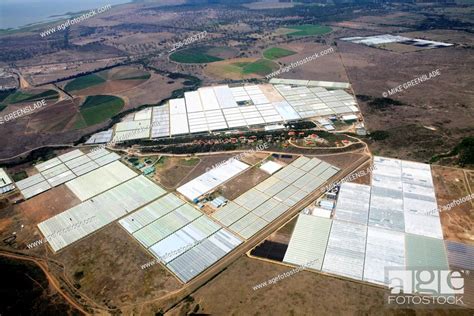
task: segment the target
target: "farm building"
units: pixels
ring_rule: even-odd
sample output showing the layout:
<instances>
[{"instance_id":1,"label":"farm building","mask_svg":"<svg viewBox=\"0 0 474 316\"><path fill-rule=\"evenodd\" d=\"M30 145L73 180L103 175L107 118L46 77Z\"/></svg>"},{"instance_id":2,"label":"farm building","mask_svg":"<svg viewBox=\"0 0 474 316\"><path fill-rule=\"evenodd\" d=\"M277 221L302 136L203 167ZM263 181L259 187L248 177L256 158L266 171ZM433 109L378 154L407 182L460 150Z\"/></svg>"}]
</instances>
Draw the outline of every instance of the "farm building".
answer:
<instances>
[{"instance_id":1,"label":"farm building","mask_svg":"<svg viewBox=\"0 0 474 316\"><path fill-rule=\"evenodd\" d=\"M211 266L286 212L337 173L339 169L316 158L300 157L285 167L277 171L269 178L232 201L220 196L213 200L218 207L213 216L215 221L192 204L167 191L146 177L137 173L119 161L113 161L64 183L81 202L77 205L38 224L39 229L53 250L57 252L91 234L111 223L118 222L124 230L184 283L189 281ZM178 191L191 201L212 190L225 181L250 167L234 158L227 162L211 170L180 187ZM84 156L82 152L74 151L37 166L38 170L45 172L52 168Z\"/></svg>"},{"instance_id":2,"label":"farm building","mask_svg":"<svg viewBox=\"0 0 474 316\"><path fill-rule=\"evenodd\" d=\"M76 196L80 203L39 223L38 228L53 251L57 252L77 242L111 223L116 221L152 255L162 262L178 278L183 282L188 281L206 269L242 243L242 239L215 222L191 204L170 193L143 175L138 174L120 161L114 160L116 156L106 157L111 154L105 149L85 154L79 150L75 150L42 163L35 166L39 173L19 183L23 193L28 197L28 185L40 179L51 186L65 185ZM207 180L213 176L223 180L229 168L224 164L221 169L217 168L205 175ZM230 163L238 173L249 166L233 159ZM226 201L222 196L215 199L223 206ZM64 181L54 180L55 176ZM33 193L41 194L38 190ZM87 168L82 166L88 164Z\"/></svg>"},{"instance_id":3,"label":"farm building","mask_svg":"<svg viewBox=\"0 0 474 316\"><path fill-rule=\"evenodd\" d=\"M211 215L224 226L225 226L245 239L249 239L270 223L308 196L312 192L322 185L332 177L339 172L338 168L316 158L309 158L302 156L275 173L270 177L244 193Z\"/></svg>"},{"instance_id":4,"label":"farm building","mask_svg":"<svg viewBox=\"0 0 474 316\"><path fill-rule=\"evenodd\" d=\"M283 168L283 166L273 161L267 161L261 165L260 168L262 170L271 175L272 174Z\"/></svg>"},{"instance_id":5,"label":"farm building","mask_svg":"<svg viewBox=\"0 0 474 316\"><path fill-rule=\"evenodd\" d=\"M350 278L384 285L388 282L385 277L386 267L426 267L448 269L449 265L466 267L473 266L468 263L474 254L471 247L449 242L446 247L443 240L439 214L427 214L437 207L430 166L425 164L375 156L374 167L371 186L346 182L341 185L333 217L328 219L325 213L320 217L318 212L300 214L295 227L284 258L284 262L300 265L317 260L310 268Z\"/></svg>"},{"instance_id":6,"label":"farm building","mask_svg":"<svg viewBox=\"0 0 474 316\"><path fill-rule=\"evenodd\" d=\"M396 43L431 49L436 48L448 47L453 46L453 44L441 42L427 40L421 39L415 39L403 36L387 34L382 34L384 35L380 35L361 37L353 37L341 38L341 40L350 42L358 44L362 44L368 46L376 46L385 44Z\"/></svg>"},{"instance_id":7,"label":"farm building","mask_svg":"<svg viewBox=\"0 0 474 316\"><path fill-rule=\"evenodd\" d=\"M15 187L12 181L4 170L5 169L0 168L0 194L3 194L7 192L12 191Z\"/></svg>"},{"instance_id":8,"label":"farm building","mask_svg":"<svg viewBox=\"0 0 474 316\"><path fill-rule=\"evenodd\" d=\"M177 188L177 191L191 201L195 201L205 194L211 191L223 183L250 167L250 166L236 159L231 159L217 167L213 168L200 176L192 180Z\"/></svg>"},{"instance_id":9,"label":"farm building","mask_svg":"<svg viewBox=\"0 0 474 316\"><path fill-rule=\"evenodd\" d=\"M355 98L344 90L351 86L345 83L299 80L271 79L270 84L235 86L222 85L210 87L202 87L195 91L185 92L183 98L171 99L166 104L146 109L129 115L121 122L114 126L112 136L108 130L92 136L86 143L104 143L112 140L116 142L137 139L150 139L209 132L252 127L261 127L271 130L283 128L282 123L304 120L315 117L327 117L336 115L351 114L359 112Z\"/></svg>"},{"instance_id":10,"label":"farm building","mask_svg":"<svg viewBox=\"0 0 474 316\"><path fill-rule=\"evenodd\" d=\"M119 155L108 151L104 148L85 154L80 150L75 150L46 161L38 164L35 167L38 173L20 181L15 183L25 198L28 199L32 197L76 178L108 164L120 159Z\"/></svg>"}]
</instances>

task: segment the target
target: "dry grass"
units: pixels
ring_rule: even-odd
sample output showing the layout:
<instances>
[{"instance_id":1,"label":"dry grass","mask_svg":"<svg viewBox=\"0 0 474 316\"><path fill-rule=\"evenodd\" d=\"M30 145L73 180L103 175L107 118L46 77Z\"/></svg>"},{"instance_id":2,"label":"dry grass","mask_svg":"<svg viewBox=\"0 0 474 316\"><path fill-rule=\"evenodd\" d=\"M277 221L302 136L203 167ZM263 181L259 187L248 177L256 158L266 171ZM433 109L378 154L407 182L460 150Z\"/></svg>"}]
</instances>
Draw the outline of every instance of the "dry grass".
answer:
<instances>
[{"instance_id":1,"label":"dry grass","mask_svg":"<svg viewBox=\"0 0 474 316\"><path fill-rule=\"evenodd\" d=\"M474 201L470 201L454 207L448 211L441 212L440 217L443 229L444 239L472 244L474 245ZM433 179L435 186L435 190L439 207L445 206L451 202L473 193L469 189L467 177L466 176L467 170L442 167L440 166L433 166Z\"/></svg>"}]
</instances>

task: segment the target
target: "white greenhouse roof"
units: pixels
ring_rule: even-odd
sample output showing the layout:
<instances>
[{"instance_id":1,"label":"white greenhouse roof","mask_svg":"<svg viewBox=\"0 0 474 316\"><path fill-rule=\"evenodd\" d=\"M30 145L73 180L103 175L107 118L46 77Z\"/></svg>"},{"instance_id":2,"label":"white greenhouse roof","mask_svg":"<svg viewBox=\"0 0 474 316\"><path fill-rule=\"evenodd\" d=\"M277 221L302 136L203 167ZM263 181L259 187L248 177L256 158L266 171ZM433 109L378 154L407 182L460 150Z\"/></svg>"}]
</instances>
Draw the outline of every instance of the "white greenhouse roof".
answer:
<instances>
[{"instance_id":1,"label":"white greenhouse roof","mask_svg":"<svg viewBox=\"0 0 474 316\"><path fill-rule=\"evenodd\" d=\"M85 154L80 150L74 150L34 166L40 173L17 182L16 185L21 191L26 200L34 196L74 179L100 167L120 159L119 155L102 148Z\"/></svg>"},{"instance_id":2,"label":"white greenhouse roof","mask_svg":"<svg viewBox=\"0 0 474 316\"><path fill-rule=\"evenodd\" d=\"M332 221L331 219L324 218L310 215L300 214L289 243L283 261L289 263L301 266L303 265L316 270L321 270L331 227Z\"/></svg>"},{"instance_id":3,"label":"white greenhouse roof","mask_svg":"<svg viewBox=\"0 0 474 316\"><path fill-rule=\"evenodd\" d=\"M195 133L205 133L221 130L253 126L265 126L285 123L313 117L341 114L351 114L359 112L355 98L344 90L328 90L322 86L332 89L339 89L346 88L348 84L344 83L317 81L304 81L307 86L293 86L298 80L288 80L286 84L277 84L249 85L231 88L226 85L199 88L197 91L184 92L184 98L171 99L166 104L142 110L134 114L130 114L114 127L113 136L106 132L101 132L92 136L87 143L93 143L106 142L111 139L121 140L156 138Z\"/></svg>"},{"instance_id":4,"label":"white greenhouse roof","mask_svg":"<svg viewBox=\"0 0 474 316\"><path fill-rule=\"evenodd\" d=\"M176 190L190 200L193 201L193 200L214 189L220 185L248 168L250 166L236 159L230 159L225 163L215 168L214 168L200 176L181 186Z\"/></svg>"},{"instance_id":5,"label":"white greenhouse roof","mask_svg":"<svg viewBox=\"0 0 474 316\"><path fill-rule=\"evenodd\" d=\"M12 184L12 181L3 168L0 168L0 188Z\"/></svg>"},{"instance_id":6,"label":"white greenhouse roof","mask_svg":"<svg viewBox=\"0 0 474 316\"><path fill-rule=\"evenodd\" d=\"M363 274L367 229L367 226L359 224L342 221L334 220L329 238L327 249L322 270L326 272L332 273L360 280L362 280Z\"/></svg>"},{"instance_id":7,"label":"white greenhouse roof","mask_svg":"<svg viewBox=\"0 0 474 316\"><path fill-rule=\"evenodd\" d=\"M67 232L58 234L53 238L48 241L53 250L57 251L67 246L92 233L106 225L150 202L164 194L166 191L143 176L138 176L90 199L85 201L80 204L46 220L38 224L39 229L46 238L65 229L70 229ZM89 218L93 219L87 223L82 222ZM73 229L69 228L74 225L78 225Z\"/></svg>"},{"instance_id":8,"label":"white greenhouse roof","mask_svg":"<svg viewBox=\"0 0 474 316\"><path fill-rule=\"evenodd\" d=\"M368 219L370 199L370 193L371 187L366 185L345 182L341 185L336 206L335 218L337 219L349 221L367 225Z\"/></svg>"},{"instance_id":9,"label":"white greenhouse roof","mask_svg":"<svg viewBox=\"0 0 474 316\"><path fill-rule=\"evenodd\" d=\"M81 201L84 201L132 178L137 176L137 174L118 160L114 162L92 171L73 180L65 184Z\"/></svg>"},{"instance_id":10,"label":"white greenhouse roof","mask_svg":"<svg viewBox=\"0 0 474 316\"><path fill-rule=\"evenodd\" d=\"M261 165L260 169L270 174L272 174L284 167L283 166L273 161L268 161Z\"/></svg>"},{"instance_id":11,"label":"white greenhouse roof","mask_svg":"<svg viewBox=\"0 0 474 316\"><path fill-rule=\"evenodd\" d=\"M302 156L297 159L254 187L242 194L233 201L231 201L224 207L216 211L212 216L222 224L246 239L250 238L302 200L310 193L315 190L340 170L331 165L316 158L309 158Z\"/></svg>"}]
</instances>

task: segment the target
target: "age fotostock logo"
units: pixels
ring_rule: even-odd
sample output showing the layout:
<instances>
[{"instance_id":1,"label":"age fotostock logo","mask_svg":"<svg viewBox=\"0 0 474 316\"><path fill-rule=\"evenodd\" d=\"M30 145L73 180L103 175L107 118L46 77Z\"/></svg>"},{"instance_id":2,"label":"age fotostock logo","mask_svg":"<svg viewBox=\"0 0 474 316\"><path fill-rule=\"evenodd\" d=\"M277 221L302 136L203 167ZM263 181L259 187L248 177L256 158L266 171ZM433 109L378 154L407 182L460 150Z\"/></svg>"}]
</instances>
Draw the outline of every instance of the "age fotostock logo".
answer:
<instances>
[{"instance_id":1,"label":"age fotostock logo","mask_svg":"<svg viewBox=\"0 0 474 316\"><path fill-rule=\"evenodd\" d=\"M387 267L385 272L390 290L387 303L390 305L429 305L433 304L440 305L464 305L463 298L465 281L465 277L471 271L459 270L447 270L423 268L401 268Z\"/></svg>"}]
</instances>

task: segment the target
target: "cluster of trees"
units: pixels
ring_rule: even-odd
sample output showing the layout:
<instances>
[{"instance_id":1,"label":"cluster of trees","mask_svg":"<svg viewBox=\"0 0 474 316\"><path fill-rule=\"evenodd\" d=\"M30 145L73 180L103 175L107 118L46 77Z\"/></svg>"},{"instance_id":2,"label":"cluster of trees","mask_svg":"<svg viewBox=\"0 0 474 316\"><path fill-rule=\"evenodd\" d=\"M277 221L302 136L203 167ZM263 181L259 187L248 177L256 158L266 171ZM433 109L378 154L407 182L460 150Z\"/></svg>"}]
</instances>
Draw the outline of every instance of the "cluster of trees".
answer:
<instances>
[{"instance_id":1,"label":"cluster of trees","mask_svg":"<svg viewBox=\"0 0 474 316\"><path fill-rule=\"evenodd\" d=\"M457 156L457 163L462 167L469 166L467 165L474 166L474 137L468 137L463 139L462 139L460 143L451 151L447 154L434 156L432 161L436 161L442 158L452 157Z\"/></svg>"},{"instance_id":2,"label":"cluster of trees","mask_svg":"<svg viewBox=\"0 0 474 316\"><path fill-rule=\"evenodd\" d=\"M474 25L473 23L450 19L443 15L431 14L425 14L428 16L423 20L416 26L416 30L421 31L433 29L452 29L464 31L470 33L474 33Z\"/></svg>"},{"instance_id":3,"label":"cluster of trees","mask_svg":"<svg viewBox=\"0 0 474 316\"><path fill-rule=\"evenodd\" d=\"M18 36L2 37L1 42L2 42L2 46L0 50L0 60L3 62L11 62L19 60L32 58L41 55L52 53L64 48L64 38L53 35L46 41L38 36L29 35L27 36Z\"/></svg>"},{"instance_id":4,"label":"cluster of trees","mask_svg":"<svg viewBox=\"0 0 474 316\"><path fill-rule=\"evenodd\" d=\"M293 137L304 137L310 134L315 133L320 137L332 142L337 140L341 137L324 131L315 131L311 129L315 126L312 122L299 122L298 129L293 123L291 130L295 132L295 136L289 135L289 130L263 131L243 131L239 134L233 134L231 135L222 133L215 135L204 134L200 135L190 135L173 138L164 138L152 140L139 140L127 141L120 144L121 147L126 148L133 145L145 146L147 151L172 153L177 154L186 154L195 152L221 151L248 148L252 148L263 142L276 145ZM253 139L255 142L247 143L234 143L229 142L229 138L237 138L243 136L247 139ZM196 143L196 140L202 141L202 144ZM299 135L300 132L304 132L304 135Z\"/></svg>"},{"instance_id":5,"label":"cluster of trees","mask_svg":"<svg viewBox=\"0 0 474 316\"><path fill-rule=\"evenodd\" d=\"M366 95L356 95L357 99L363 102L367 102L367 104L371 109L380 110L385 110L393 106L397 106L406 105L402 102L391 98L386 98L374 97Z\"/></svg>"},{"instance_id":6,"label":"cluster of trees","mask_svg":"<svg viewBox=\"0 0 474 316\"><path fill-rule=\"evenodd\" d=\"M43 147L32 151L26 156L13 159L11 162L4 163L0 165L1 168L9 168L23 164L28 163L32 163L39 162L51 159L56 156L55 151L67 149L71 147L65 146L57 147Z\"/></svg>"},{"instance_id":7,"label":"cluster of trees","mask_svg":"<svg viewBox=\"0 0 474 316\"><path fill-rule=\"evenodd\" d=\"M458 154L458 161L461 166L472 165L474 165L474 137L467 137L469 138L464 138L461 142L454 150L454 152Z\"/></svg>"}]
</instances>

